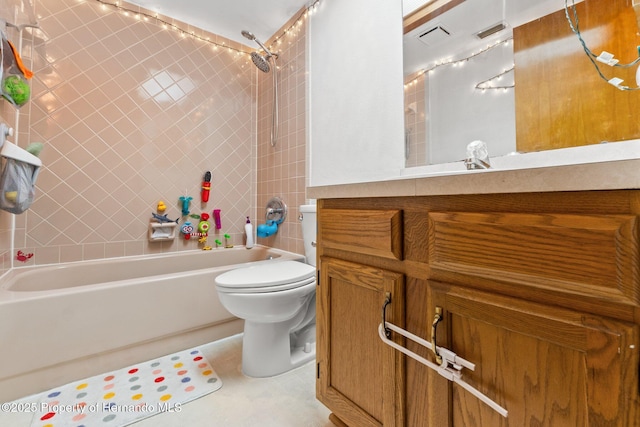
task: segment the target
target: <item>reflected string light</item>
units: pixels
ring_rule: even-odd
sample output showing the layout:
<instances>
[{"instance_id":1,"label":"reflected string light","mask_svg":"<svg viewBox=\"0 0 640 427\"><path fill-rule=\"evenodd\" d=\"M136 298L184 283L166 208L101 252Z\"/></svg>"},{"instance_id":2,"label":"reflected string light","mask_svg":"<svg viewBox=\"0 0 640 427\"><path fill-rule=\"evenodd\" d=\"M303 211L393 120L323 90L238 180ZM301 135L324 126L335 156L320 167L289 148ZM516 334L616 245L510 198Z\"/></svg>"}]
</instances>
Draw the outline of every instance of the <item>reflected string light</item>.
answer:
<instances>
[{"instance_id":1,"label":"reflected string light","mask_svg":"<svg viewBox=\"0 0 640 427\"><path fill-rule=\"evenodd\" d=\"M508 46L513 37L510 37L504 40L498 41L490 45L485 48L475 52L468 56L460 59L452 59L450 58L437 61L430 67L416 72L415 77L404 85L405 89L407 89L416 84L418 80L426 74L432 75L437 69L444 66L463 67L468 61L493 49L499 46ZM495 89L501 89L506 90L515 87L514 85L496 86L490 85L491 82L514 70L515 66L512 67L488 79L477 84L475 88L480 90Z\"/></svg>"}]
</instances>

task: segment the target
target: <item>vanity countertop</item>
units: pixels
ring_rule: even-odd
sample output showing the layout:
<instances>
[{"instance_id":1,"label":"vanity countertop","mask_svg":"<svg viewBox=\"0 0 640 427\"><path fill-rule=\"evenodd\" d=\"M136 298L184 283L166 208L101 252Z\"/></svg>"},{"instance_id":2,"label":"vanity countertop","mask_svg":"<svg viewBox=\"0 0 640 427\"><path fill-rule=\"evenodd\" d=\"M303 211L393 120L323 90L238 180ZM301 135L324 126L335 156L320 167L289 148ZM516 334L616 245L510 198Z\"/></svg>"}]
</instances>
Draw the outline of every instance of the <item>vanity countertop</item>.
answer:
<instances>
[{"instance_id":1,"label":"vanity countertop","mask_svg":"<svg viewBox=\"0 0 640 427\"><path fill-rule=\"evenodd\" d=\"M472 194L572 191L634 189L640 188L640 157L624 160L603 161L599 162L505 170L495 169L467 171L445 174L440 173L419 175L408 175L382 181L307 187L307 198L314 199L371 197L421 196Z\"/></svg>"}]
</instances>

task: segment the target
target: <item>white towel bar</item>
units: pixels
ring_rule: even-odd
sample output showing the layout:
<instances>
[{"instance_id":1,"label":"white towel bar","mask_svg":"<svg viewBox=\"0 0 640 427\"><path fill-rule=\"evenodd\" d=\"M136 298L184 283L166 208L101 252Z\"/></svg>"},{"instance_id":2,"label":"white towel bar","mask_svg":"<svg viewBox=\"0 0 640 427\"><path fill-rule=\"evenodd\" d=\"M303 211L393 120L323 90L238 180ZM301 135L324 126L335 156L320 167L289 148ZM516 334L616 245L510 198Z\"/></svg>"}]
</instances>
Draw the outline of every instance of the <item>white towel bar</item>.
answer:
<instances>
[{"instance_id":1,"label":"white towel bar","mask_svg":"<svg viewBox=\"0 0 640 427\"><path fill-rule=\"evenodd\" d=\"M442 347L436 347L436 352L444 359L441 366L424 358L387 338L385 334L385 327L431 350L432 346L431 343L395 325L385 321L384 325L380 322L378 330L380 338L383 342L417 361L436 371L445 378L461 386L493 409L505 418L508 416L508 411L479 391L467 383L462 378L461 369L464 367L471 370L475 370L476 365L458 356L450 350Z\"/></svg>"}]
</instances>

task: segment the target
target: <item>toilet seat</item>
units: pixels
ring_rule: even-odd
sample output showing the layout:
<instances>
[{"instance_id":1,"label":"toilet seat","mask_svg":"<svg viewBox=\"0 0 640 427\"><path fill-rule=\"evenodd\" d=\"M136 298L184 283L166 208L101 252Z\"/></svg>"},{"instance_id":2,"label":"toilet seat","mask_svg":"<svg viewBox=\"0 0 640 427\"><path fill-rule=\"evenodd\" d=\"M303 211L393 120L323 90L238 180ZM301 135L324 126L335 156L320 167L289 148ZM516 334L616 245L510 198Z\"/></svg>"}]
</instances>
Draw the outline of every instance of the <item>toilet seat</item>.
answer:
<instances>
[{"instance_id":1,"label":"toilet seat","mask_svg":"<svg viewBox=\"0 0 640 427\"><path fill-rule=\"evenodd\" d=\"M313 266L296 261L277 261L264 264L240 268L226 272L216 277L215 282L219 292L234 293L259 293L283 291L300 287L314 282L316 270Z\"/></svg>"}]
</instances>

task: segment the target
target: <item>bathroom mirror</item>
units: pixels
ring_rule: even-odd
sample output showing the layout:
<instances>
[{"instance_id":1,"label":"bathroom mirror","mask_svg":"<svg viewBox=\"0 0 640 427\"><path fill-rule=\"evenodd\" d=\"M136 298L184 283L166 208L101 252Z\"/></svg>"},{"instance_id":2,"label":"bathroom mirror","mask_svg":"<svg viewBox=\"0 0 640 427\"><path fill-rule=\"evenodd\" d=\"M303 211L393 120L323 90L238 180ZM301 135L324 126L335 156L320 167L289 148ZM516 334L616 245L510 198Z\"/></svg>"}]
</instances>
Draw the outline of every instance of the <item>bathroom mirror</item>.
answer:
<instances>
[{"instance_id":1,"label":"bathroom mirror","mask_svg":"<svg viewBox=\"0 0 640 427\"><path fill-rule=\"evenodd\" d=\"M563 9L565 2L558 0L441 0L424 2L424 0L403 0L404 29L405 125L405 168L459 161L465 158L467 144L475 140L486 141L491 157L505 155L516 151L516 114L514 82L513 28Z\"/></svg>"}]
</instances>

